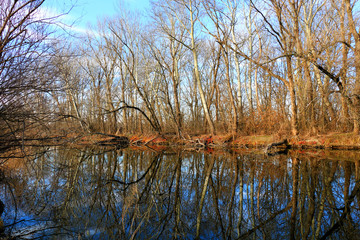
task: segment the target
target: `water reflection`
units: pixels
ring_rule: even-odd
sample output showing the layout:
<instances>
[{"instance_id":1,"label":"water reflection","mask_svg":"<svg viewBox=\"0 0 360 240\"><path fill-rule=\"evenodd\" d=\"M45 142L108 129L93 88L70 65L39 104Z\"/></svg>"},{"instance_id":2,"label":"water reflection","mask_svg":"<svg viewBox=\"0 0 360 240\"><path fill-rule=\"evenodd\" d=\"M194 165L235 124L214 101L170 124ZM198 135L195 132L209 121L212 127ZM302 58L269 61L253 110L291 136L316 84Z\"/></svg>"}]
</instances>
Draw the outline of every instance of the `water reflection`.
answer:
<instances>
[{"instance_id":1,"label":"water reflection","mask_svg":"<svg viewBox=\"0 0 360 240\"><path fill-rule=\"evenodd\" d=\"M1 182L2 197L5 207L2 217L6 229L2 236L11 236L15 238L88 239L326 239L329 235L333 239L360 239L360 203L359 160L347 160L344 154L342 160L325 157L318 153L310 154L291 153L287 155L267 156L260 154L240 154L233 152L215 153L193 153L177 151L150 151L91 149L52 149L48 151L41 151L30 161L20 167L4 170Z\"/></svg>"}]
</instances>

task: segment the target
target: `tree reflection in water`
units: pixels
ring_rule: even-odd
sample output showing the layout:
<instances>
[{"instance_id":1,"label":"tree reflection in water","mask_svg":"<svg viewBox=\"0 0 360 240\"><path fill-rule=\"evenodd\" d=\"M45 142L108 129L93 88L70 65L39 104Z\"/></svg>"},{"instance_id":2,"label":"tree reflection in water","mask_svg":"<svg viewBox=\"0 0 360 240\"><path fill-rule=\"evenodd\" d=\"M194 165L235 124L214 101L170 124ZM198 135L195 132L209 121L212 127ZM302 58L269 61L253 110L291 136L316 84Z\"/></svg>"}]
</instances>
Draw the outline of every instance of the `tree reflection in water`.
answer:
<instances>
[{"instance_id":1,"label":"tree reflection in water","mask_svg":"<svg viewBox=\"0 0 360 240\"><path fill-rule=\"evenodd\" d=\"M312 155L295 153L270 157L260 154L236 154L230 151L225 153L193 153L177 151L155 152L149 151L92 149L78 150L55 149L37 155L20 168L3 170L5 174L1 181L2 194L1 199L6 206L2 217L5 227L4 236L24 238L47 238L144 239L324 239L329 236L333 239L360 239L360 201L359 161L331 160Z\"/></svg>"}]
</instances>

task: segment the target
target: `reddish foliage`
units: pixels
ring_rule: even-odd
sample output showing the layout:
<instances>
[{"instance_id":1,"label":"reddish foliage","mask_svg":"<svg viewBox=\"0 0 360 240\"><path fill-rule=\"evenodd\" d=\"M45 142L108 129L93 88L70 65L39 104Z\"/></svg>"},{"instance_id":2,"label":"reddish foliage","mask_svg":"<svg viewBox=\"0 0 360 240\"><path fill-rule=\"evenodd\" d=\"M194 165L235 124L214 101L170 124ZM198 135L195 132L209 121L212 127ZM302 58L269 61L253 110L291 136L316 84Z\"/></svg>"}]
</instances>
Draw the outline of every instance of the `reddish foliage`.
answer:
<instances>
[{"instance_id":1,"label":"reddish foliage","mask_svg":"<svg viewBox=\"0 0 360 240\"><path fill-rule=\"evenodd\" d=\"M152 141L152 142L156 144L159 143L164 143L168 141L164 138L160 137L157 138Z\"/></svg>"},{"instance_id":2,"label":"reddish foliage","mask_svg":"<svg viewBox=\"0 0 360 240\"><path fill-rule=\"evenodd\" d=\"M130 142L133 142L138 140L139 138L135 136L131 136L130 138Z\"/></svg>"},{"instance_id":3,"label":"reddish foliage","mask_svg":"<svg viewBox=\"0 0 360 240\"><path fill-rule=\"evenodd\" d=\"M212 136L211 136L207 138L206 137L204 142L205 144L206 145L213 144L214 143L213 140Z\"/></svg>"}]
</instances>

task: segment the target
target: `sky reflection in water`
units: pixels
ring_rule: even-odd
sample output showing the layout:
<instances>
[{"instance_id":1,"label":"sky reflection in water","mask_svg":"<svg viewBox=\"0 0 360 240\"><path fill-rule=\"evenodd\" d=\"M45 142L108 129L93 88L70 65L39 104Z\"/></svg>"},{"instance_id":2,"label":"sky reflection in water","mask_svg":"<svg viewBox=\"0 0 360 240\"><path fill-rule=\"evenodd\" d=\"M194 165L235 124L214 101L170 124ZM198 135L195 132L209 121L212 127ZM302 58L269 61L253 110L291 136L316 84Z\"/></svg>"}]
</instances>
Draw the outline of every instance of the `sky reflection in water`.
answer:
<instances>
[{"instance_id":1,"label":"sky reflection in water","mask_svg":"<svg viewBox=\"0 0 360 240\"><path fill-rule=\"evenodd\" d=\"M359 181L360 159L356 157L356 153L335 152L291 153L287 155L267 156L263 154L241 154L229 151L206 153L193 153L177 151L156 152L152 151L93 149L76 150L72 149L54 149L46 152L42 151L35 158L16 169L3 170L4 178L1 182L2 195L1 199L6 206L2 217L5 227L5 235L22 238L135 239L290 239L320 239L331 235L333 239L360 239L360 185Z\"/></svg>"}]
</instances>

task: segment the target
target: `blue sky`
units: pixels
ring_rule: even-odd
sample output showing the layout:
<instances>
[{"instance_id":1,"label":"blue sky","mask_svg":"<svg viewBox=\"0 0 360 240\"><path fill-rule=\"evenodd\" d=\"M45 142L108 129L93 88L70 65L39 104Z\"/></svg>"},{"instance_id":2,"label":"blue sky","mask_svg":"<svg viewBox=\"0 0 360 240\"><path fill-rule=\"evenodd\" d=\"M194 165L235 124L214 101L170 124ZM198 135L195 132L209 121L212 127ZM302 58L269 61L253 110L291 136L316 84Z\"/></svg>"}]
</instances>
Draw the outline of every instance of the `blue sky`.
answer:
<instances>
[{"instance_id":1,"label":"blue sky","mask_svg":"<svg viewBox=\"0 0 360 240\"><path fill-rule=\"evenodd\" d=\"M61 21L65 22L66 24L70 24L74 23L73 30L81 32L88 28L89 24L96 25L98 19L107 16L112 16L116 14L120 7L128 9L135 10L144 11L149 5L149 0L64 0L60 1L48 0L43 5L47 12L51 15L55 15L63 12L68 10L72 7L70 13L62 17Z\"/></svg>"}]
</instances>

